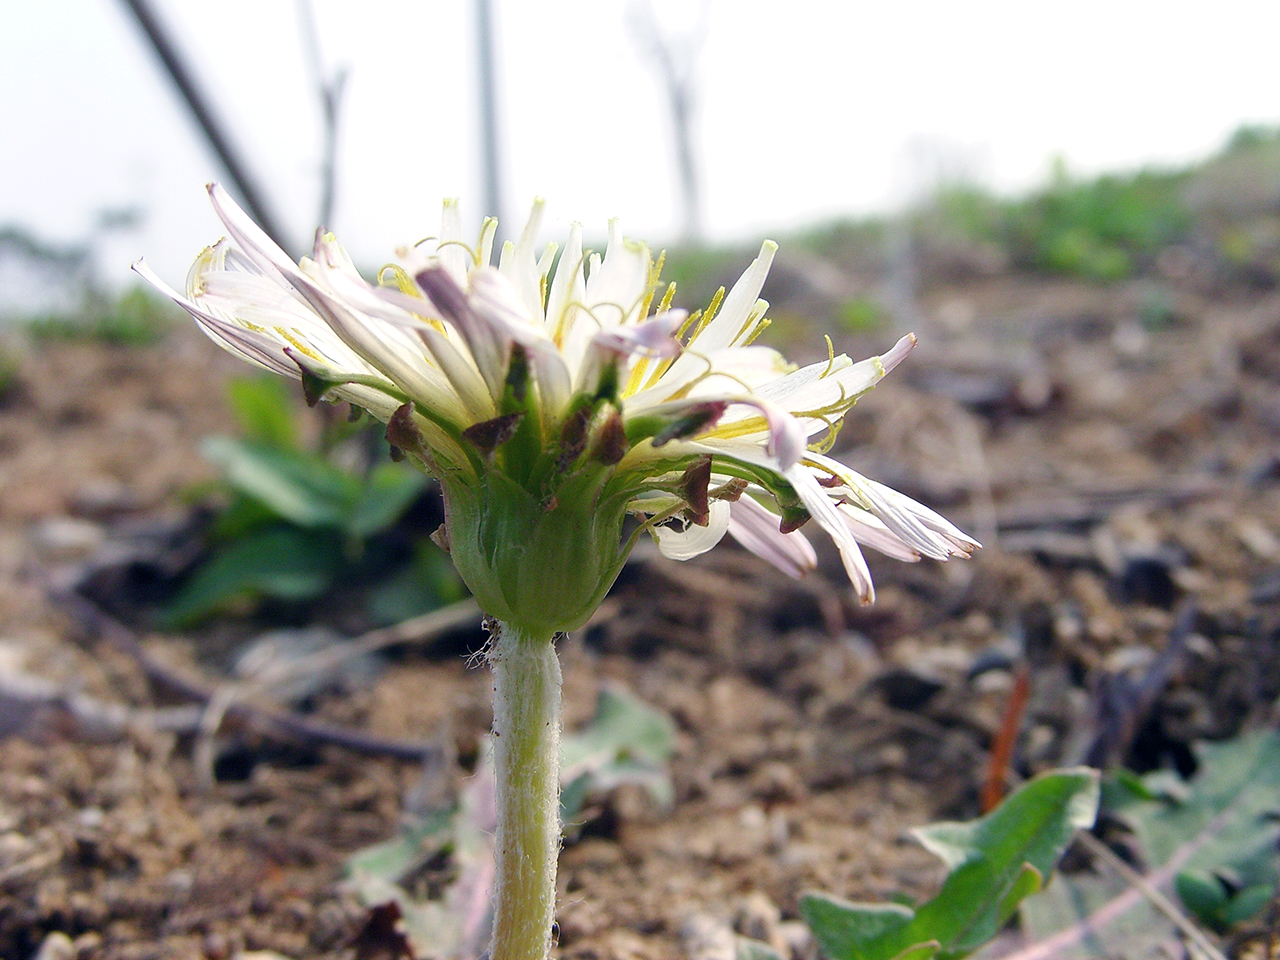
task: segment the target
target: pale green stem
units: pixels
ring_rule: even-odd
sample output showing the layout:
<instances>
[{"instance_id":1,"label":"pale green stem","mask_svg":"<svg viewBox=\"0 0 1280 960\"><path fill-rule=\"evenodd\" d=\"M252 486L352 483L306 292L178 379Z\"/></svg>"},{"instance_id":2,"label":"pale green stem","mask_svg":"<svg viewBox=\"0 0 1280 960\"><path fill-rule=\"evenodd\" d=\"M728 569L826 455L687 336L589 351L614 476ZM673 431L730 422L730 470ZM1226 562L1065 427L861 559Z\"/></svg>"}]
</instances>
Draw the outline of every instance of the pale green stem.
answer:
<instances>
[{"instance_id":1,"label":"pale green stem","mask_svg":"<svg viewBox=\"0 0 1280 960\"><path fill-rule=\"evenodd\" d=\"M561 673L552 637L530 634L507 622L497 624L489 656L495 678L493 743L497 791L496 865L493 936L490 960L546 960L555 916L556 872L561 833L559 815L559 764L561 724Z\"/></svg>"}]
</instances>

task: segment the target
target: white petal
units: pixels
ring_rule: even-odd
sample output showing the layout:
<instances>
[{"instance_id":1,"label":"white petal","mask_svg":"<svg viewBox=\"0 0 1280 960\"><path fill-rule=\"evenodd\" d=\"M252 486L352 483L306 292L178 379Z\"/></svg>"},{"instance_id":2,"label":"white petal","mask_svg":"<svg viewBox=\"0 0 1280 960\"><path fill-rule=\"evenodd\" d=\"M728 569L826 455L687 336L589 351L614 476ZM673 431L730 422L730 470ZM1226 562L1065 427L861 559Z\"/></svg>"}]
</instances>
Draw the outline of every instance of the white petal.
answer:
<instances>
[{"instance_id":1,"label":"white petal","mask_svg":"<svg viewBox=\"0 0 1280 960\"><path fill-rule=\"evenodd\" d=\"M918 562L921 558L921 554L906 544L894 534L872 513L849 503L842 502L837 504L837 508L844 516L855 539L864 546L870 547L892 558L905 562Z\"/></svg>"},{"instance_id":2,"label":"white petal","mask_svg":"<svg viewBox=\"0 0 1280 960\"><path fill-rule=\"evenodd\" d=\"M681 561L690 559L709 551L722 539L730 524L730 503L718 500L710 502L708 525L704 527L691 524L682 531L666 526L657 526L652 529L660 551L667 558Z\"/></svg>"},{"instance_id":3,"label":"white petal","mask_svg":"<svg viewBox=\"0 0 1280 960\"><path fill-rule=\"evenodd\" d=\"M546 201L536 197L529 218L509 257L504 246L502 262L499 269L514 290L528 318L542 324L544 320L540 272L537 265L535 248Z\"/></svg>"},{"instance_id":4,"label":"white petal","mask_svg":"<svg viewBox=\"0 0 1280 960\"><path fill-rule=\"evenodd\" d=\"M610 221L608 242L605 255L598 269L593 270L586 284L586 303L602 328L638 320L638 309L648 290L651 257L648 247L643 243L625 238L622 234L619 222L615 219Z\"/></svg>"},{"instance_id":5,"label":"white petal","mask_svg":"<svg viewBox=\"0 0 1280 960\"><path fill-rule=\"evenodd\" d=\"M204 333L220 347L241 358L270 371L297 379L301 376L295 364L285 355L282 344L274 339L238 326L204 309L179 293L160 278L140 259L131 266L133 270L190 314Z\"/></svg>"},{"instance_id":6,"label":"white petal","mask_svg":"<svg viewBox=\"0 0 1280 960\"><path fill-rule=\"evenodd\" d=\"M874 488L887 500L895 504L905 505L924 527L951 542L954 546L953 555L967 557L974 551L981 548L981 544L960 530L940 515L928 507L891 488L872 480L864 479L865 483Z\"/></svg>"},{"instance_id":7,"label":"white petal","mask_svg":"<svg viewBox=\"0 0 1280 960\"><path fill-rule=\"evenodd\" d=\"M933 511L901 493L886 486L867 479L838 461L825 455L810 453L805 456L806 461L839 478L846 486L827 490L829 496L850 498L854 504L870 511L904 544L928 557L945 560L952 556L967 556L980 545Z\"/></svg>"},{"instance_id":8,"label":"white petal","mask_svg":"<svg viewBox=\"0 0 1280 960\"><path fill-rule=\"evenodd\" d=\"M468 349L494 400L502 396L510 353L510 336L505 330L495 327L490 318L479 316L464 287L456 283L448 271L434 266L415 273L415 280L434 307L432 312L440 315L458 332ZM493 270L486 267L476 271L477 275Z\"/></svg>"},{"instance_id":9,"label":"white petal","mask_svg":"<svg viewBox=\"0 0 1280 960\"><path fill-rule=\"evenodd\" d=\"M297 265L235 202L220 184L210 183L207 188L216 213L232 237L247 257L260 269L269 276L277 275L290 280L302 274Z\"/></svg>"},{"instance_id":10,"label":"white petal","mask_svg":"<svg viewBox=\"0 0 1280 960\"><path fill-rule=\"evenodd\" d=\"M646 245L623 237L618 221L612 220L609 229L609 240L603 261L593 254L589 259L591 266L581 298L581 306L575 312L570 325L566 325L560 339L561 351L570 370L577 372L581 369L590 342L597 332L627 323L639 323L641 308L649 291L650 251Z\"/></svg>"},{"instance_id":11,"label":"white petal","mask_svg":"<svg viewBox=\"0 0 1280 960\"><path fill-rule=\"evenodd\" d=\"M765 240L757 257L734 285L724 300L718 313L698 334L690 346L704 353L739 344L744 336L750 332L747 326L747 321L757 301L777 249L777 243Z\"/></svg>"},{"instance_id":12,"label":"white petal","mask_svg":"<svg viewBox=\"0 0 1280 960\"><path fill-rule=\"evenodd\" d=\"M864 558L843 517L809 470L798 463L784 474L816 522L831 536L837 547L848 576L863 604L874 602L874 590L869 569Z\"/></svg>"},{"instance_id":13,"label":"white petal","mask_svg":"<svg viewBox=\"0 0 1280 960\"><path fill-rule=\"evenodd\" d=\"M648 357L670 357L678 354L683 347L675 334L688 315L682 310L674 310L656 316L632 326L610 328L598 332L591 340L593 346L623 355L638 354Z\"/></svg>"},{"instance_id":14,"label":"white petal","mask_svg":"<svg viewBox=\"0 0 1280 960\"><path fill-rule=\"evenodd\" d=\"M450 342L446 336L430 326L425 326L415 331L452 385L474 420L478 422L490 419L497 413L492 396L485 382L474 365Z\"/></svg>"},{"instance_id":15,"label":"white petal","mask_svg":"<svg viewBox=\"0 0 1280 960\"><path fill-rule=\"evenodd\" d=\"M576 222L571 224L568 241L558 263L549 294L546 315L548 334L559 344L563 344L578 311L577 305L585 298L585 284L581 235L581 225ZM571 375L576 372L571 365Z\"/></svg>"},{"instance_id":16,"label":"white petal","mask_svg":"<svg viewBox=\"0 0 1280 960\"><path fill-rule=\"evenodd\" d=\"M466 248L463 244L462 221L459 201L455 198L445 200L443 204L441 228L436 247L436 253L441 263L449 272L459 285L464 285L468 271L472 264Z\"/></svg>"},{"instance_id":17,"label":"white petal","mask_svg":"<svg viewBox=\"0 0 1280 960\"><path fill-rule=\"evenodd\" d=\"M732 503L728 533L749 551L765 560L788 576L799 578L817 567L817 556L811 544L798 530L784 534L779 529L780 518L749 496L745 496Z\"/></svg>"},{"instance_id":18,"label":"white petal","mask_svg":"<svg viewBox=\"0 0 1280 960\"><path fill-rule=\"evenodd\" d=\"M471 274L471 301L477 317L491 325L496 335L510 342L519 343L528 353L542 399L547 422L555 421L567 405L572 391L567 364L539 321L532 321L509 281L498 272L488 268L481 268Z\"/></svg>"}]
</instances>

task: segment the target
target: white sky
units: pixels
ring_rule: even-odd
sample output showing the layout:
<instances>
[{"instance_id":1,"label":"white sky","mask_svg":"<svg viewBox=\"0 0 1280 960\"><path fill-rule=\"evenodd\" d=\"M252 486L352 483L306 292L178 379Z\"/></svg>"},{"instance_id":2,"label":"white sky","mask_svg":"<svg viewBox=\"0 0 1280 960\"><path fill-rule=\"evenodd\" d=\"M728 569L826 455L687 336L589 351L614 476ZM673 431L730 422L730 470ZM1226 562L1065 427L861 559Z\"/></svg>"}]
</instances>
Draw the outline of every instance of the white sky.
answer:
<instances>
[{"instance_id":1,"label":"white sky","mask_svg":"<svg viewBox=\"0 0 1280 960\"><path fill-rule=\"evenodd\" d=\"M837 215L888 209L927 181L939 158L1005 190L1039 182L1058 151L1079 172L1189 159L1213 150L1240 122L1280 119L1274 38L1280 35L1280 3L1239 0L1206 3L1085 0L1062 4L970 0L966 3L711 0L699 71L701 96L698 120L708 231L714 239L743 238ZM140 254L178 284L198 250L221 235L201 185L225 178L133 23L117 0L0 0L0 225L18 222L55 241L84 238L102 207L142 205L149 215L145 227L104 244L99 266L105 278L126 281L128 261ZM622 216L625 230L659 244L677 232L679 194L664 107L657 82L627 35L627 0L495 0L508 233L535 194L548 198L551 236L574 218L598 236L608 216ZM440 197L458 195L478 221L479 189L471 3L425 0L315 0L324 58L350 68L339 161L338 206L332 226L360 263L380 264L397 244L435 232ZM311 233L318 205L321 117L302 58L295 0L153 0L300 248ZM666 23L679 24L681 5L659 4Z\"/></svg>"}]
</instances>

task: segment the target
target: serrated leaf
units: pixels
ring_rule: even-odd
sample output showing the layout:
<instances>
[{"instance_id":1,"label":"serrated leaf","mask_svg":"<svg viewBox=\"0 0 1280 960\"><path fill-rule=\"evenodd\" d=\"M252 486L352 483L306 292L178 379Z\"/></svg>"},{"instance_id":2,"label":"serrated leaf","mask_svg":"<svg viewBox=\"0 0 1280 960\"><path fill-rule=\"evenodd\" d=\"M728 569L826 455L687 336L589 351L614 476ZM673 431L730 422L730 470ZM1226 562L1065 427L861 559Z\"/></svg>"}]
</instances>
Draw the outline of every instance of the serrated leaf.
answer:
<instances>
[{"instance_id":1,"label":"serrated leaf","mask_svg":"<svg viewBox=\"0 0 1280 960\"><path fill-rule=\"evenodd\" d=\"M362 539L392 527L427 487L429 481L421 472L404 465L385 463L372 470L352 509L346 525L347 531L353 537Z\"/></svg>"},{"instance_id":2,"label":"serrated leaf","mask_svg":"<svg viewBox=\"0 0 1280 960\"><path fill-rule=\"evenodd\" d=\"M305 600L317 596L330 586L342 561L341 546L333 536L291 528L271 527L228 545L197 570L161 614L161 625L171 628L184 627L224 607L239 598L271 597L287 600Z\"/></svg>"},{"instance_id":3,"label":"serrated leaf","mask_svg":"<svg viewBox=\"0 0 1280 960\"><path fill-rule=\"evenodd\" d=\"M1037 890L1077 831L1091 826L1096 815L1099 790L1097 771L1078 769L1047 773L1029 782L986 817L966 823L940 823L915 831L917 838L951 868L937 896L914 911L896 904L848 904L817 893L804 896L800 909L819 943L833 960L893 960L902 956L920 960L934 956L947 960L965 956L994 936L1024 897Z\"/></svg>"},{"instance_id":4,"label":"serrated leaf","mask_svg":"<svg viewBox=\"0 0 1280 960\"><path fill-rule=\"evenodd\" d=\"M666 763L674 750L674 726L670 718L617 687L605 685L600 692L593 721L585 728L564 738L562 746L562 763L569 770L602 755L627 756L657 764Z\"/></svg>"},{"instance_id":5,"label":"serrated leaf","mask_svg":"<svg viewBox=\"0 0 1280 960\"><path fill-rule=\"evenodd\" d=\"M1278 880L1275 844L1280 828L1274 816L1280 811L1280 733L1268 732L1219 743L1203 744L1196 750L1200 768L1182 802L1156 802L1132 806L1123 815L1131 825L1148 864L1166 864L1187 842L1213 828L1213 838L1188 859L1186 866L1211 871L1233 869L1243 885ZM1222 823L1214 823L1226 814Z\"/></svg>"},{"instance_id":6,"label":"serrated leaf","mask_svg":"<svg viewBox=\"0 0 1280 960\"><path fill-rule=\"evenodd\" d=\"M259 500L283 519L303 527L345 527L360 496L360 482L314 456L221 437L211 437L201 447L205 457L221 469L225 481L240 493Z\"/></svg>"}]
</instances>

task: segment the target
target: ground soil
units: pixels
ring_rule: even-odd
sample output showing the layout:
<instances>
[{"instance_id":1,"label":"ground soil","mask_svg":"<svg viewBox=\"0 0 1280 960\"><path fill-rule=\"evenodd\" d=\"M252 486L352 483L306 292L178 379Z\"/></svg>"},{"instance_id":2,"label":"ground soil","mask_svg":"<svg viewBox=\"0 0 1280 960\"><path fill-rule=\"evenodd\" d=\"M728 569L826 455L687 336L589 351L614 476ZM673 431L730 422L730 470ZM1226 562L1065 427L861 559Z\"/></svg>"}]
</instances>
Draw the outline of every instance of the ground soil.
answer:
<instances>
[{"instance_id":1,"label":"ground soil","mask_svg":"<svg viewBox=\"0 0 1280 960\"><path fill-rule=\"evenodd\" d=\"M941 869L904 831L934 819L976 816L992 748L1018 675L1031 680L1010 776L1075 762L1187 768L1190 742L1276 721L1280 666L1280 296L1260 290L1207 291L1162 279L1165 310L1153 318L1143 283L1107 287L996 275L930 289L916 305L920 350L852 413L837 450L852 464L937 508L987 543L971 562L907 565L872 559L880 599L872 608L857 607L825 546L818 575L793 583L730 545L685 565L645 554L628 567L595 623L563 643L568 726L586 723L601 685L612 682L671 715L678 729L670 810L629 788L602 799L560 857L559 957L669 959L707 954L697 934L716 922L770 942L787 957L812 954L796 916L800 893L815 888L857 900L928 894ZM339 883L349 855L394 834L424 787L424 764L228 728L218 741L217 783L203 785L191 738L127 721L183 700L149 679L137 655L103 637L48 591L58 571L99 555L138 524L182 522L196 488L214 475L196 453L202 436L233 429L219 382L243 370L193 332L179 329L154 347L53 343L23 346L20 384L0 406L0 733L16 733L0 741L0 956L110 958L221 958L268 950L293 958L393 955L359 932L370 916ZM470 773L488 723L489 677L464 656L482 641L472 628L444 644L396 647L384 668L344 695L311 698L313 717L382 738L433 741L448 763L428 765L428 788L454 790ZM200 634L144 636L145 651L214 684L225 675L226 654L253 626L245 620ZM69 722L48 689L117 710L111 723ZM844 338L849 353L881 352L896 335L886 328ZM821 351L820 330L787 325L800 353Z\"/></svg>"}]
</instances>

